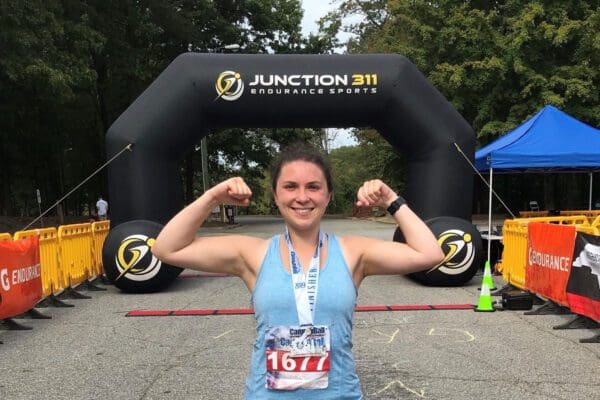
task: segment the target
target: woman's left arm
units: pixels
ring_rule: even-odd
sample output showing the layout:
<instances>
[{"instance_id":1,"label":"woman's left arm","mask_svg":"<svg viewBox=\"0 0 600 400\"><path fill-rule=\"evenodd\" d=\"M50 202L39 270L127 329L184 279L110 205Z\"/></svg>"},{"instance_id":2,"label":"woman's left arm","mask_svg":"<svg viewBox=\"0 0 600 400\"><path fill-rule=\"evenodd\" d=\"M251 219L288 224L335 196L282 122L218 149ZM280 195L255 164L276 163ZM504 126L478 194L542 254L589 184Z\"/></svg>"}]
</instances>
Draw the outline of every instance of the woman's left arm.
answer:
<instances>
[{"instance_id":1,"label":"woman's left arm","mask_svg":"<svg viewBox=\"0 0 600 400\"><path fill-rule=\"evenodd\" d=\"M436 238L427 225L404 203L395 212L393 216L405 239L406 243L366 238L348 238L348 248L353 248L357 250L354 276L362 278L371 275L394 274L405 274L420 271L433 267L443 260L444 254L437 242ZM380 180L376 179L364 183L357 192L357 205L364 207L378 206L387 209L399 196L388 186Z\"/></svg>"}]
</instances>

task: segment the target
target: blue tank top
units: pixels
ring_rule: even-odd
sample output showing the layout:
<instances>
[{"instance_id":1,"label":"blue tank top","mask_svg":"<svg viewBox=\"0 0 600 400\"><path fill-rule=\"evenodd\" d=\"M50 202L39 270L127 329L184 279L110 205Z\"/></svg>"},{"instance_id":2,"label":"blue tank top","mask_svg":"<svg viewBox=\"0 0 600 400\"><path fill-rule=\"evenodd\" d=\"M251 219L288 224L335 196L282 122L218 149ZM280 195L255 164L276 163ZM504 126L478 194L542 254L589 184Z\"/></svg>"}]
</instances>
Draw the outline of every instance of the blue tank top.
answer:
<instances>
[{"instance_id":1,"label":"blue tank top","mask_svg":"<svg viewBox=\"0 0 600 400\"><path fill-rule=\"evenodd\" d=\"M284 325L295 326L299 325L291 275L285 268L281 259L279 247L280 234L272 238L258 275L252 298L257 326L257 333L253 348L250 374L246 380L244 400L314 399L357 400L363 398L352 353L352 323L357 294L355 286L335 235L328 235L328 249L325 263L320 272L319 283L314 321L314 325L326 325L330 328L331 344L331 364L327 389L270 390L266 388L266 375L265 334L269 326Z\"/></svg>"}]
</instances>

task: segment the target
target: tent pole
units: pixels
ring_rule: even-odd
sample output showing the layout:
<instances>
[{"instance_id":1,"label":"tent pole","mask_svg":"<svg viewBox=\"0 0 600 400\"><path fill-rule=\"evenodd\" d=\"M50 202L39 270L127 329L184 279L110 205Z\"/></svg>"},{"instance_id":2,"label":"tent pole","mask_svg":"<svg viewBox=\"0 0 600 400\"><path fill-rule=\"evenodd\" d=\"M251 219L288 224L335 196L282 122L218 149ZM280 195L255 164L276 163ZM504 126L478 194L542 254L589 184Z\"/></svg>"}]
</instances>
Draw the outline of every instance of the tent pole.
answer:
<instances>
[{"instance_id":1,"label":"tent pole","mask_svg":"<svg viewBox=\"0 0 600 400\"><path fill-rule=\"evenodd\" d=\"M491 258L491 246L492 224L492 196L493 188L492 190L493 180L493 168L490 167L489 172L489 189L488 212L488 229L487 252L487 261L490 262Z\"/></svg>"},{"instance_id":2,"label":"tent pole","mask_svg":"<svg viewBox=\"0 0 600 400\"><path fill-rule=\"evenodd\" d=\"M589 172L589 197L588 210L592 210L592 197L593 179L593 172Z\"/></svg>"}]
</instances>

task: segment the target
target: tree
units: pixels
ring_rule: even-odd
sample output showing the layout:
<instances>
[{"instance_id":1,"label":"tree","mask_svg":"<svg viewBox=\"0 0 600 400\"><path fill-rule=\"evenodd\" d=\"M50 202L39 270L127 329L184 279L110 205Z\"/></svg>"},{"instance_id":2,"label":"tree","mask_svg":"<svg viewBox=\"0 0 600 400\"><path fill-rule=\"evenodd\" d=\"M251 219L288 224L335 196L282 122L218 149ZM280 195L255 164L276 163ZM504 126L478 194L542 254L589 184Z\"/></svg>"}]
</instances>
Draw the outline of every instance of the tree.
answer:
<instances>
[{"instance_id":1,"label":"tree","mask_svg":"<svg viewBox=\"0 0 600 400\"><path fill-rule=\"evenodd\" d=\"M364 181L378 178L383 180L395 190L401 193L404 187L402 180L404 168L402 157L374 130L364 130L356 133L360 141L359 146L347 146L332 150L330 156L333 171L334 189L334 196L328 212L349 214L352 212L356 199L357 190Z\"/></svg>"},{"instance_id":2,"label":"tree","mask_svg":"<svg viewBox=\"0 0 600 400\"><path fill-rule=\"evenodd\" d=\"M78 89L90 85L95 76L87 61L87 48L101 46L102 38L87 26L85 19L69 20L66 11L65 2L56 0L44 1L18 1L8 0L0 3L0 22L3 27L0 40L0 90L3 96L0 107L3 117L0 122L2 173L0 205L0 212L12 214L16 212L27 215L35 208L35 188L40 188L43 194L57 197L61 164L61 153L67 146L71 113L66 112L77 96Z\"/></svg>"},{"instance_id":3,"label":"tree","mask_svg":"<svg viewBox=\"0 0 600 400\"><path fill-rule=\"evenodd\" d=\"M31 214L35 206L35 188L40 188L47 207L105 162L104 137L111 124L177 55L187 51L214 52L229 44L239 44L244 52L286 52L303 51L307 43L300 33L301 8L299 0L230 0L217 2L210 0L90 0L86 1L66 0L3 0L0 4L0 22L3 28L0 34L0 140L1 173L0 190L0 214ZM215 146L210 146L211 168L218 168L220 159L233 164L228 169L248 170L248 175L259 177L271 151L270 130L258 130L254 139L252 131L232 131L227 139L213 137ZM106 176L104 171L67 201L66 208L76 214L99 193L107 194ZM192 196L198 154L192 152L183 167L188 196ZM247 134L249 140L240 140Z\"/></svg>"},{"instance_id":4,"label":"tree","mask_svg":"<svg viewBox=\"0 0 600 400\"><path fill-rule=\"evenodd\" d=\"M348 15L359 14L365 18L359 23L345 27L358 36L347 44L349 52L384 52L405 54L448 99L474 128L483 143L490 141L533 114L546 104L552 104L592 125L600 124L598 32L600 10L598 1L581 1L565 2L553 0L537 1L449 1L395 0L371 2L349 0L341 2L339 10L327 16L330 20L339 22Z\"/></svg>"}]
</instances>

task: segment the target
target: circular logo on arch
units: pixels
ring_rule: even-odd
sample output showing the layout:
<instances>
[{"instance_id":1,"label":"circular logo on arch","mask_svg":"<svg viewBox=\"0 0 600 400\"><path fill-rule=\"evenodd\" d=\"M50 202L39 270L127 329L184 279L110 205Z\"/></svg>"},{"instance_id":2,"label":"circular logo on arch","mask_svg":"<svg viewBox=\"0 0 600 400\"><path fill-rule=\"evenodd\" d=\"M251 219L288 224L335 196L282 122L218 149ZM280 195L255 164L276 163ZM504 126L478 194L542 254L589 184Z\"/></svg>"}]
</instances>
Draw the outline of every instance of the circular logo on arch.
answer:
<instances>
[{"instance_id":1,"label":"circular logo on arch","mask_svg":"<svg viewBox=\"0 0 600 400\"><path fill-rule=\"evenodd\" d=\"M228 101L234 101L240 98L243 93L244 89L244 84L240 73L232 71L222 71L219 75L216 81L215 88L218 95L215 99L215 101L221 98Z\"/></svg>"},{"instance_id":2,"label":"circular logo on arch","mask_svg":"<svg viewBox=\"0 0 600 400\"><path fill-rule=\"evenodd\" d=\"M126 275L128 279L135 281L145 281L150 279L158 273L162 263L149 251L156 239L140 234L135 234L127 237L122 240L115 257L115 262L119 275L116 279L117 280Z\"/></svg>"},{"instance_id":3,"label":"circular logo on arch","mask_svg":"<svg viewBox=\"0 0 600 400\"><path fill-rule=\"evenodd\" d=\"M469 269L473 262L475 257L475 248L471 234L458 229L452 229L442 232L438 237L438 243L443 250L445 254L444 260L439 264L427 272L438 269L444 273L450 275L457 275L462 273Z\"/></svg>"}]
</instances>

